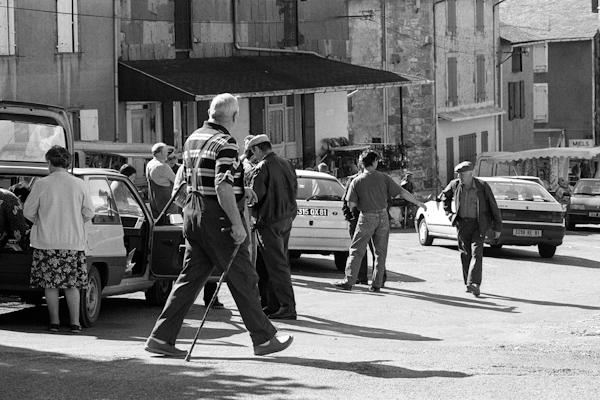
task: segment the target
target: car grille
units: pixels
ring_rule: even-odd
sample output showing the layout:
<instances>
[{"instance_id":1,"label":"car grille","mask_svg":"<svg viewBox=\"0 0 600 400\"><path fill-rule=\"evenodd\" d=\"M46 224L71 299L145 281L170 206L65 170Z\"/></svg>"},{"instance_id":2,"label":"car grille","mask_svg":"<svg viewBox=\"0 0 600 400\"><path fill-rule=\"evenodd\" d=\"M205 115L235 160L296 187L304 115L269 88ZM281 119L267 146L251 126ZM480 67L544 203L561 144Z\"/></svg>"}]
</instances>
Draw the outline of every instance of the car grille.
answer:
<instances>
[{"instance_id":1,"label":"car grille","mask_svg":"<svg viewBox=\"0 0 600 400\"><path fill-rule=\"evenodd\" d=\"M503 220L523 221L532 222L560 223L563 221L563 213L561 212L542 211L522 210L501 210Z\"/></svg>"}]
</instances>

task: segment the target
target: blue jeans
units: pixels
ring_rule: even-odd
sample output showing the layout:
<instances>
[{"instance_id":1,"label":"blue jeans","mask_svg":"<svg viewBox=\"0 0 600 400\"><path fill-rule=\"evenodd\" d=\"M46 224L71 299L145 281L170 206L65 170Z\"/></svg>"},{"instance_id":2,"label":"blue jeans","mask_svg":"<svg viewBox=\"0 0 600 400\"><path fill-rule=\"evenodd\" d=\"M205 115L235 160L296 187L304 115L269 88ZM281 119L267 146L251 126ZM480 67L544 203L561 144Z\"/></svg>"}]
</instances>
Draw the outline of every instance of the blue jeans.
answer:
<instances>
[{"instance_id":1,"label":"blue jeans","mask_svg":"<svg viewBox=\"0 0 600 400\"><path fill-rule=\"evenodd\" d=\"M374 212L361 212L359 216L355 233L350 248L345 272L348 283L355 284L363 257L364 257L370 240L372 239L375 251L374 267L372 279L372 286L380 288L383 284L383 279L385 271L385 267L390 229L388 213L386 209Z\"/></svg>"}]
</instances>

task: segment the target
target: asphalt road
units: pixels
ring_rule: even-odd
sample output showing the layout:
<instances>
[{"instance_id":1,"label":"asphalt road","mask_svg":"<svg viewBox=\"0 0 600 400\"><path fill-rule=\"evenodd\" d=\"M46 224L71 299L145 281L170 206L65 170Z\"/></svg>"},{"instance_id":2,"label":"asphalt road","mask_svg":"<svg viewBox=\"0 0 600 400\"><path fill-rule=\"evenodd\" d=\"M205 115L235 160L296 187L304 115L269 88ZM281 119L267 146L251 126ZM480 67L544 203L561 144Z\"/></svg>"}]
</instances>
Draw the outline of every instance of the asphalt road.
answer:
<instances>
[{"instance_id":1,"label":"asphalt road","mask_svg":"<svg viewBox=\"0 0 600 400\"><path fill-rule=\"evenodd\" d=\"M328 285L341 276L333 268L333 261L325 257L303 257L293 264L293 277L300 320L276 324L281 330L295 335L293 347L273 357L253 357L249 339L230 295L225 289L220 297L228 309L212 312L190 362L151 356L143 351L143 344L160 309L145 306L141 293L105 300L99 323L80 335L46 333L46 307L28 308L13 302L0 303L0 399L245 399L250 398L295 399L600 399L600 228L586 228L569 234L553 259L540 259L535 248L510 247L497 251L485 248L483 293L479 300L464 292L455 243L437 239L431 247L419 247L415 233L397 231L390 236L389 282L381 294L368 293L366 286L358 286L351 292L339 292ZM188 348L205 309L200 303L194 306L183 325L178 346Z\"/></svg>"}]
</instances>

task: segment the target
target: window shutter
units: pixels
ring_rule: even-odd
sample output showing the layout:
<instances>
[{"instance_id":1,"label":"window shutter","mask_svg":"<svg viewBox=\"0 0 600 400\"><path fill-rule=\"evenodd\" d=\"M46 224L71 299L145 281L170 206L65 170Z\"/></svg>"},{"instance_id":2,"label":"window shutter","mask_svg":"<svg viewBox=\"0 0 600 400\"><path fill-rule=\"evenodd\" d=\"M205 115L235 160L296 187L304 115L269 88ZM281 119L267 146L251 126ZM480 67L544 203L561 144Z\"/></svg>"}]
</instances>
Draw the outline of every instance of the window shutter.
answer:
<instances>
[{"instance_id":1,"label":"window shutter","mask_svg":"<svg viewBox=\"0 0 600 400\"><path fill-rule=\"evenodd\" d=\"M548 87L546 83L540 84L534 84L534 122L548 122Z\"/></svg>"},{"instance_id":2,"label":"window shutter","mask_svg":"<svg viewBox=\"0 0 600 400\"><path fill-rule=\"evenodd\" d=\"M74 40L73 33L74 29L73 22L73 0L57 0L57 32L58 44L57 48L58 52L74 52Z\"/></svg>"},{"instance_id":3,"label":"window shutter","mask_svg":"<svg viewBox=\"0 0 600 400\"><path fill-rule=\"evenodd\" d=\"M455 35L457 31L457 27L456 4L456 0L447 0L446 5L447 3L447 33L451 35Z\"/></svg>"},{"instance_id":4,"label":"window shutter","mask_svg":"<svg viewBox=\"0 0 600 400\"><path fill-rule=\"evenodd\" d=\"M513 120L515 116L515 110L514 112L515 104L515 93L514 95L515 89L514 85L515 86L514 82L509 82L508 85L508 118L509 120Z\"/></svg>"},{"instance_id":5,"label":"window shutter","mask_svg":"<svg viewBox=\"0 0 600 400\"><path fill-rule=\"evenodd\" d=\"M451 181L454 177L454 146L453 142L454 142L452 137L446 139L446 160L447 178L447 182Z\"/></svg>"},{"instance_id":6,"label":"window shutter","mask_svg":"<svg viewBox=\"0 0 600 400\"><path fill-rule=\"evenodd\" d=\"M489 138L488 131L482 131L481 134L481 152L487 152L489 148L488 143Z\"/></svg>"},{"instance_id":7,"label":"window shutter","mask_svg":"<svg viewBox=\"0 0 600 400\"><path fill-rule=\"evenodd\" d=\"M483 32L484 30L484 0L476 0L476 5L475 3L476 9L475 8L476 27L476 31L479 32Z\"/></svg>"},{"instance_id":8,"label":"window shutter","mask_svg":"<svg viewBox=\"0 0 600 400\"><path fill-rule=\"evenodd\" d=\"M174 5L174 17L175 21L174 23L175 49L192 49L191 32L191 4L190 0L175 0Z\"/></svg>"},{"instance_id":9,"label":"window shutter","mask_svg":"<svg viewBox=\"0 0 600 400\"><path fill-rule=\"evenodd\" d=\"M520 81L519 82L519 99L520 97L519 103L520 107L519 112L519 118L525 118L526 114L525 109L525 88L524 81L522 80Z\"/></svg>"},{"instance_id":10,"label":"window shutter","mask_svg":"<svg viewBox=\"0 0 600 400\"><path fill-rule=\"evenodd\" d=\"M447 68L448 94L447 98L449 106L454 106L458 104L457 81L457 57L449 57L447 63Z\"/></svg>"},{"instance_id":11,"label":"window shutter","mask_svg":"<svg viewBox=\"0 0 600 400\"><path fill-rule=\"evenodd\" d=\"M0 55L11 55L15 54L15 39L14 6L14 0L0 0Z\"/></svg>"},{"instance_id":12,"label":"window shutter","mask_svg":"<svg viewBox=\"0 0 600 400\"><path fill-rule=\"evenodd\" d=\"M256 97L254 98L250 98L250 134L256 135L265 133L264 115L265 105L265 97Z\"/></svg>"},{"instance_id":13,"label":"window shutter","mask_svg":"<svg viewBox=\"0 0 600 400\"><path fill-rule=\"evenodd\" d=\"M485 101L486 97L486 92L485 88L486 80L485 57L484 55L477 55L476 60L476 101L480 102L481 101Z\"/></svg>"},{"instance_id":14,"label":"window shutter","mask_svg":"<svg viewBox=\"0 0 600 400\"><path fill-rule=\"evenodd\" d=\"M598 0L593 0L591 1L592 13L598 13Z\"/></svg>"},{"instance_id":15,"label":"window shutter","mask_svg":"<svg viewBox=\"0 0 600 400\"><path fill-rule=\"evenodd\" d=\"M518 47L517 47L513 49L512 54L511 61L512 59L512 72L522 72L522 48Z\"/></svg>"}]
</instances>

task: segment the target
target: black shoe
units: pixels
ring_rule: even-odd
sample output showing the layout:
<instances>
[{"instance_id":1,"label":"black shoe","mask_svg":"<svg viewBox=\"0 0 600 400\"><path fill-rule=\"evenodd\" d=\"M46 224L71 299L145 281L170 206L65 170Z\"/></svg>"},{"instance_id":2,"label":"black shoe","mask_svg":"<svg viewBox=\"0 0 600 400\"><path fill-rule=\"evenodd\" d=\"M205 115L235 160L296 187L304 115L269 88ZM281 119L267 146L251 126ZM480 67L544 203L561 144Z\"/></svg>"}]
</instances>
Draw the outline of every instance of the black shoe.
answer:
<instances>
[{"instance_id":1,"label":"black shoe","mask_svg":"<svg viewBox=\"0 0 600 400\"><path fill-rule=\"evenodd\" d=\"M475 297L479 297L480 295L480 285L478 284L470 284L466 287L468 287L467 292L470 288L470 291Z\"/></svg>"},{"instance_id":2,"label":"black shoe","mask_svg":"<svg viewBox=\"0 0 600 400\"><path fill-rule=\"evenodd\" d=\"M215 300L215 301L212 306L212 309L224 309L225 307L219 300ZM205 302L205 307L209 307L208 306L210 302L209 300L209 302Z\"/></svg>"},{"instance_id":3,"label":"black shoe","mask_svg":"<svg viewBox=\"0 0 600 400\"><path fill-rule=\"evenodd\" d=\"M368 290L370 291L368 292L380 292L381 288L374 286L370 286Z\"/></svg>"},{"instance_id":4,"label":"black shoe","mask_svg":"<svg viewBox=\"0 0 600 400\"><path fill-rule=\"evenodd\" d=\"M293 338L291 335L278 336L276 335L271 339L263 344L254 346L254 354L260 356L266 355L281 351L285 349L291 345Z\"/></svg>"},{"instance_id":5,"label":"black shoe","mask_svg":"<svg viewBox=\"0 0 600 400\"><path fill-rule=\"evenodd\" d=\"M467 285L466 287L466 291L467 293L471 293L472 292L472 288L471 285Z\"/></svg>"},{"instance_id":6,"label":"black shoe","mask_svg":"<svg viewBox=\"0 0 600 400\"><path fill-rule=\"evenodd\" d=\"M295 320L297 319L297 315L295 311L296 310L289 310L282 307L277 311L268 315L269 320L270 319L291 320Z\"/></svg>"},{"instance_id":7,"label":"black shoe","mask_svg":"<svg viewBox=\"0 0 600 400\"><path fill-rule=\"evenodd\" d=\"M335 287L339 289L349 291L352 289L352 285L347 282L349 281L343 280L341 281L339 281L332 284Z\"/></svg>"},{"instance_id":8,"label":"black shoe","mask_svg":"<svg viewBox=\"0 0 600 400\"><path fill-rule=\"evenodd\" d=\"M279 310L280 309L272 307L266 306L262 308L263 312L268 316L268 315L273 314Z\"/></svg>"},{"instance_id":9,"label":"black shoe","mask_svg":"<svg viewBox=\"0 0 600 400\"><path fill-rule=\"evenodd\" d=\"M360 279L356 281L357 286L358 285L361 284L368 285L368 280L366 279L362 280Z\"/></svg>"},{"instance_id":10,"label":"black shoe","mask_svg":"<svg viewBox=\"0 0 600 400\"><path fill-rule=\"evenodd\" d=\"M82 332L82 327L80 325L76 324L72 324L71 326L70 324L70 332L76 334L78 334Z\"/></svg>"}]
</instances>

